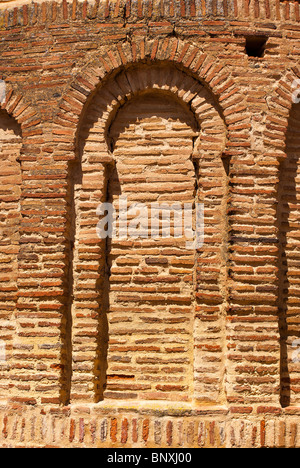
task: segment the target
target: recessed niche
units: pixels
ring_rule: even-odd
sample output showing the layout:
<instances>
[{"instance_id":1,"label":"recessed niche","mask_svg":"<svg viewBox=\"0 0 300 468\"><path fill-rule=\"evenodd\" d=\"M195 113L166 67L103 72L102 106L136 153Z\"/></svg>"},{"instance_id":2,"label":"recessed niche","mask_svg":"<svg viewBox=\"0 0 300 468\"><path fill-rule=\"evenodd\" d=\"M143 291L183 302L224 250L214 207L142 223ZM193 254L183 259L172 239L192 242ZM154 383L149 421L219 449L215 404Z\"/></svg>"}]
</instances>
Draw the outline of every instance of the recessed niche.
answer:
<instances>
[{"instance_id":1,"label":"recessed niche","mask_svg":"<svg viewBox=\"0 0 300 468\"><path fill-rule=\"evenodd\" d=\"M263 57L264 55L265 50L268 37L264 36L247 36L246 39L246 44L245 48L246 52L249 57Z\"/></svg>"}]
</instances>

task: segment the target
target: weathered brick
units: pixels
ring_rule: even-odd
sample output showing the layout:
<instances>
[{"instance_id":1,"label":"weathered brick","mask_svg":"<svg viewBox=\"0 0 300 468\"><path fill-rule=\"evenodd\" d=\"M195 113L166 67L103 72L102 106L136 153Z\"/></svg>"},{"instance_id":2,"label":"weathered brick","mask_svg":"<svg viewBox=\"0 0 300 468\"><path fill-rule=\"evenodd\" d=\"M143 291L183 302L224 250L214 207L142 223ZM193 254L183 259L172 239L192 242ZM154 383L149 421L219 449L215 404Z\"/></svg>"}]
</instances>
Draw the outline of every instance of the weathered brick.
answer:
<instances>
[{"instance_id":1,"label":"weathered brick","mask_svg":"<svg viewBox=\"0 0 300 468\"><path fill-rule=\"evenodd\" d=\"M293 103L294 80L299 79L299 4L291 1L154 1L126 0L42 2L0 5L1 67L7 90L1 103L0 124L0 338L5 345L6 363L0 362L0 444L4 446L114 446L221 447L299 446L298 422L300 386L298 358L299 297L299 206L298 104ZM204 202L205 243L194 252L186 248L185 239L176 239L171 225L171 239L151 238L100 240L95 231L99 218L95 211L101 202L112 201L116 208L119 193L126 194L131 203ZM262 57L247 56L244 42L252 36L268 38Z\"/></svg>"}]
</instances>

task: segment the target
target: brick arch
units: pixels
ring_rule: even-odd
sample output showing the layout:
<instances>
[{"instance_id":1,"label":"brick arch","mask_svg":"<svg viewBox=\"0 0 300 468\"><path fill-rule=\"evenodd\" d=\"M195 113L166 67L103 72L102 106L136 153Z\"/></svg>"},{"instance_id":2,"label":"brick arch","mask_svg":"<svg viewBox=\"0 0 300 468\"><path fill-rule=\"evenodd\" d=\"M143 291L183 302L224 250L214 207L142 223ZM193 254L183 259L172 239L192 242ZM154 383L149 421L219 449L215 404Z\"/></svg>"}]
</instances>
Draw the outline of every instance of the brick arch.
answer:
<instances>
[{"instance_id":1,"label":"brick arch","mask_svg":"<svg viewBox=\"0 0 300 468\"><path fill-rule=\"evenodd\" d=\"M108 312L109 336L107 380L104 398L126 398L164 399L167 390L170 400L189 401L193 394L193 330L195 304L193 286L195 258L195 251L187 249L183 238L152 238L148 221L147 239L125 240L112 239L106 252L107 262L111 273L109 277L109 307ZM148 92L137 94L122 106L115 116L109 129L113 142L111 146L115 167L109 180L107 194L118 214L119 194L126 195L130 205L138 201L146 208L148 217L154 204L181 205L182 201L195 200L196 192L196 176L191 155L193 151L193 141L200 130L192 112L165 90L151 88ZM120 341L119 329L129 327L131 332L122 335L122 345ZM156 74L150 74L149 81L157 82ZM165 369L166 365L170 371L167 378ZM122 363L125 355L130 362ZM129 367L131 377L126 382ZM175 344L174 336L180 333Z\"/></svg>"},{"instance_id":2,"label":"brick arch","mask_svg":"<svg viewBox=\"0 0 300 468\"><path fill-rule=\"evenodd\" d=\"M109 128L120 108L135 97L151 90L162 91L166 94L173 95L185 107L193 113L199 125L200 133L194 148L193 158L203 157L207 152L216 156L221 157L225 149L226 143L226 126L210 93L202 84L170 64L161 63L163 64L140 64L139 68L133 67L118 74L102 88L104 93L108 94L107 107L107 111L102 114L99 124L105 129L104 131L109 147Z\"/></svg>"},{"instance_id":3,"label":"brick arch","mask_svg":"<svg viewBox=\"0 0 300 468\"><path fill-rule=\"evenodd\" d=\"M0 104L0 108L5 111L18 122L21 128L22 133L23 137L28 137L42 134L41 119L37 115L37 113L23 95L14 90L10 85L6 84L5 97L4 95ZM2 89L1 92L2 95Z\"/></svg>"},{"instance_id":4,"label":"brick arch","mask_svg":"<svg viewBox=\"0 0 300 468\"><path fill-rule=\"evenodd\" d=\"M221 402L224 394L222 387L224 380L224 321L226 306L226 271L227 247L226 210L228 183L226 171L221 157L226 150L226 124L224 115L211 93L196 77L186 73L178 64L164 60L147 62L141 61L122 67L116 62L116 72L109 72L108 66L101 86L96 86L96 78L83 100L83 86L87 87L87 80L82 78L72 85L73 90L61 105L60 119L65 115L65 123L71 127L70 138L76 148L77 155L72 172L75 190L73 211L75 251L73 265L74 292L73 313L73 366L71 399L99 401L103 398L103 387L105 375L105 352L98 343L106 342L107 319L102 310L108 299L103 297L103 290L108 287L105 260L107 246L96 237L95 216L97 205L106 200L113 164L109 134L110 125L123 107L137 97L152 91L156 91L171 97L193 115L198 122L199 133L190 156L195 160L198 187L197 198L206 204L207 212L205 222L209 235L196 263L199 267L198 284L195 299L195 352L194 397L199 401ZM226 119L230 120L230 112L235 110L236 100L228 108ZM208 266L216 264L215 273L209 275ZM211 352L211 364L206 366L206 358ZM205 58L197 58L198 68ZM127 392L130 398L135 398L135 392ZM211 69L210 81L216 76ZM95 74L94 68L88 72ZM194 51L192 57L197 59Z\"/></svg>"},{"instance_id":5,"label":"brick arch","mask_svg":"<svg viewBox=\"0 0 300 468\"><path fill-rule=\"evenodd\" d=\"M24 291L20 283L20 278L27 273L24 251L31 251L30 241L25 247L21 242L23 225L24 197L26 190L26 184L24 174L23 160L31 160L27 153L30 149L30 144L34 142L35 137L43 134L40 125L40 121L35 111L22 95L7 84L2 80L0 112L0 128L1 202L1 226L0 247L2 260L6 261L6 268L1 270L0 289L0 318L1 338L5 343L5 352L6 364L1 366L1 388L5 388L9 381L12 382L17 363L23 362L25 367L27 359L31 359L29 350L27 357L25 352L21 359L17 356L18 352L16 345L22 346L22 340L20 332L22 318L19 314L26 300L23 295ZM6 400L16 398L20 396L19 390L15 386L10 384L9 396L5 395Z\"/></svg>"},{"instance_id":6,"label":"brick arch","mask_svg":"<svg viewBox=\"0 0 300 468\"><path fill-rule=\"evenodd\" d=\"M165 62L172 64L201 83L206 91L217 107L227 127L227 143L224 148L226 154L231 152L231 147L245 146L245 135L239 128L235 129L235 122L239 120L238 116L242 114L246 108L245 98L236 86L234 80L222 61L210 56L199 47L182 40L171 38L162 39L119 44L112 46L101 55L93 58L75 78L62 97L60 104L60 111L57 117L57 123L65 127L64 138L68 137L71 144L75 146L77 129L78 129L85 109L99 87L104 85L107 80L114 77L119 71L132 67L140 63L146 63L151 64ZM231 133L234 133L234 142L230 145ZM243 116L244 123L249 123L250 119Z\"/></svg>"},{"instance_id":7,"label":"brick arch","mask_svg":"<svg viewBox=\"0 0 300 468\"><path fill-rule=\"evenodd\" d=\"M266 128L264 134L264 140L265 146L270 153L279 160L286 158L286 132L287 132L289 116L293 105L293 96L298 89L300 89L300 85L293 86L297 79L300 83L300 69L294 66L293 70L288 70L279 81L276 88L273 93L268 102L269 106L269 113L266 120ZM299 98L300 93L298 93Z\"/></svg>"}]
</instances>

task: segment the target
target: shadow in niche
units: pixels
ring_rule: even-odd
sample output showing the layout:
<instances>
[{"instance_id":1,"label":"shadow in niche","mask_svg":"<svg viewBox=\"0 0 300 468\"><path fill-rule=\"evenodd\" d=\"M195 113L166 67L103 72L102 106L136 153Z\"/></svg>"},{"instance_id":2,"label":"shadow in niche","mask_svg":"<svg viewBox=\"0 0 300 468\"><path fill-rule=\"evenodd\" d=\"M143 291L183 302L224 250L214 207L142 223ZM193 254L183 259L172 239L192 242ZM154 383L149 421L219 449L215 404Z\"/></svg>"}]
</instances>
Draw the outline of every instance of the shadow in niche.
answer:
<instances>
[{"instance_id":1,"label":"shadow in niche","mask_svg":"<svg viewBox=\"0 0 300 468\"><path fill-rule=\"evenodd\" d=\"M108 236L100 242L102 243L103 263L101 263L100 268L103 273L102 278L99 274L99 279L97 283L96 289L101 288L102 292L101 300L99 303L98 324L97 331L97 340L96 357L94 365L94 371L95 383L94 387L95 395L95 401L100 403L104 398L104 393L106 389L108 364L107 359L108 354L109 332L108 316L110 307L110 280L112 260L111 257L111 251L112 239ZM106 168L105 178L106 184L106 192L105 203L113 203L113 197L121 195L121 188L116 165L107 165ZM102 214L104 217L108 214L106 212ZM107 226L105 226L105 230L107 230Z\"/></svg>"},{"instance_id":2,"label":"shadow in niche","mask_svg":"<svg viewBox=\"0 0 300 468\"><path fill-rule=\"evenodd\" d=\"M78 342L72 343L72 318L74 298L74 270L76 231L76 197L80 194L76 187L81 187L83 177L82 172L81 161L70 162L70 178L71 182L68 186L69 213L66 232L66 270L67 268L64 297L68 298L63 304L65 311L61 323L61 335L60 335L62 346L61 358L60 395L60 402L65 405L70 404L71 393L72 371L72 362L73 346L81 345ZM94 312L97 316L96 349L93 367L94 381L94 388L95 402L103 401L106 385L107 357L108 345L108 320L110 285L109 279L111 266L110 261L111 240L108 236L106 239L99 239L99 243L100 257L98 269L98 277L95 287L95 291L102 291L102 294L98 296L98 307ZM111 202L113 194L112 189L111 178L114 177L114 189L116 189L115 183L118 178L117 171L115 166L107 165L105 169L106 193L105 202ZM119 194L118 190L115 194Z\"/></svg>"},{"instance_id":3,"label":"shadow in niche","mask_svg":"<svg viewBox=\"0 0 300 468\"><path fill-rule=\"evenodd\" d=\"M299 248L298 244L294 245L293 251L293 234L298 229L296 216L293 220L293 213L296 214L299 204L297 193L296 178L300 160L300 104L294 104L291 109L286 137L286 153L287 157L280 163L279 170L279 182L277 194L277 224L279 235L278 268L278 320L280 340L280 402L283 408L289 406L291 402L291 387L290 368L291 362L289 361L288 350L292 340L300 338L300 330L297 324L297 318L293 324L293 310L289 311L288 301L290 296L292 287L290 274L292 269L298 268L300 260L297 260L297 252Z\"/></svg>"},{"instance_id":4,"label":"shadow in niche","mask_svg":"<svg viewBox=\"0 0 300 468\"><path fill-rule=\"evenodd\" d=\"M8 114L6 110L2 109L0 109L0 131L4 131L5 132L10 131L14 133L16 137L21 137L22 135L21 127L19 123L13 117Z\"/></svg>"},{"instance_id":5,"label":"shadow in niche","mask_svg":"<svg viewBox=\"0 0 300 468\"><path fill-rule=\"evenodd\" d=\"M64 304L65 313L62 317L61 326L61 344L62 348L61 355L61 367L60 390L60 402L65 405L70 404L72 373L72 311L74 296L74 253L76 226L75 197L75 185L82 183L82 176L81 165L79 160L69 162L69 180L67 196L68 204L67 208L68 216L66 225L65 242L66 266L64 293L63 297L67 298Z\"/></svg>"},{"instance_id":6,"label":"shadow in niche","mask_svg":"<svg viewBox=\"0 0 300 468\"><path fill-rule=\"evenodd\" d=\"M72 330L74 325L72 316L73 312L74 298L75 266L77 253L76 239L78 227L76 222L77 212L76 204L81 191L83 177L82 160L86 140L95 124L102 116L105 109L94 100L87 109L91 111L83 115L84 123L80 125L80 131L77 135L76 160L69 163L68 206L68 218L65 236L66 242L66 269L64 295L67 299L63 304L65 311L61 324L61 336L62 350L61 355L60 402L66 405L70 403L71 396L73 357L75 347L80 346L79 338L73 336ZM93 311L93 317L97 316L96 342L95 357L93 364L93 382L95 403L103 400L106 386L107 357L108 347L108 320L110 285L110 266L109 259L111 247L111 240L107 238L100 240L94 252L99 260L95 290L103 292L97 298L98 306ZM104 188L105 196L102 202L108 202L112 199L111 178L116 172L116 167L108 163L105 167L105 184ZM77 341L73 343L74 337Z\"/></svg>"}]
</instances>

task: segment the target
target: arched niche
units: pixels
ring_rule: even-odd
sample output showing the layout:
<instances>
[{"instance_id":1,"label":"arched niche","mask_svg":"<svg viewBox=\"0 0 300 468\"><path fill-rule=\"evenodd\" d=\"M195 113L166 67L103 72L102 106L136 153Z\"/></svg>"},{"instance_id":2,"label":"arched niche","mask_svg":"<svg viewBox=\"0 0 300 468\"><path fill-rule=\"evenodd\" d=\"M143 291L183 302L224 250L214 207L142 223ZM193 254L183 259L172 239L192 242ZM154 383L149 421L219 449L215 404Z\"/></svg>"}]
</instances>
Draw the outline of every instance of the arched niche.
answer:
<instances>
[{"instance_id":1,"label":"arched niche","mask_svg":"<svg viewBox=\"0 0 300 468\"><path fill-rule=\"evenodd\" d=\"M71 398L80 400L125 399L146 399L219 401L223 386L222 345L217 359L213 344L223 342L225 301L224 286L226 263L225 219L227 188L227 175L221 157L226 143L226 127L212 96L202 83L168 63L135 66L121 72L99 88L89 100L81 119L81 124L77 134L77 158L73 168L74 203L73 208L75 247L73 265L74 288L72 344L73 352L73 369ZM95 228L99 219L95 214L100 203L115 202L122 193L128 195L129 201L136 202L143 200L146 204L173 200L205 203L207 209L204 220L208 235L199 249L186 251L180 243L172 239L150 239L145 237L113 241L97 237ZM207 269L211 263L217 266L212 276Z\"/></svg>"},{"instance_id":2,"label":"arched niche","mask_svg":"<svg viewBox=\"0 0 300 468\"><path fill-rule=\"evenodd\" d=\"M117 236L108 243L107 260L110 275L108 319L109 325L109 336L107 380L104 396L108 398L119 398L123 393L123 398L148 399L165 399L167 394L169 400L190 400L193 394L193 334L195 293L194 289L195 261L195 250L187 248L188 237L184 233L174 232L184 229L184 204L195 204L197 189L197 178L192 158L195 140L199 135L199 128L192 112L171 95L161 90L152 90L134 97L118 111L110 127L108 136L111 141L115 166L110 178L107 193L117 213ZM128 218L125 222L120 212L120 196L128 206ZM174 213L175 206L182 210Z\"/></svg>"}]
</instances>

